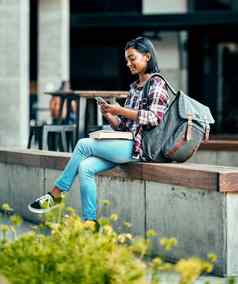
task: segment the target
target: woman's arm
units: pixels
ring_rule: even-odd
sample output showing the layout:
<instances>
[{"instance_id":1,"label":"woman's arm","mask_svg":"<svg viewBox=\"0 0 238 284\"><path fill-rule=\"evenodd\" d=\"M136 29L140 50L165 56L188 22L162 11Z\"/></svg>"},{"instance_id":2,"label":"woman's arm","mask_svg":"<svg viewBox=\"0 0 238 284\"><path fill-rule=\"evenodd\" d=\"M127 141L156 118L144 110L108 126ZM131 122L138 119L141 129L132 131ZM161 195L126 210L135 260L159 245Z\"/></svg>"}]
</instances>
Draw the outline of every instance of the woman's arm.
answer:
<instances>
[{"instance_id":1,"label":"woman's arm","mask_svg":"<svg viewBox=\"0 0 238 284\"><path fill-rule=\"evenodd\" d=\"M153 78L151 81L150 87L147 95L148 107L147 109L136 110L123 107L117 104L106 104L101 106L102 110L107 113L114 115L119 115L127 118L130 120L137 120L140 125L144 125L155 126L159 124L162 121L167 104L168 98L168 93L164 81L159 78Z\"/></svg>"},{"instance_id":2,"label":"woman's arm","mask_svg":"<svg viewBox=\"0 0 238 284\"><path fill-rule=\"evenodd\" d=\"M102 112L105 113L103 112L113 115L111 116L118 115L123 116L131 120L137 120L138 116L138 112L139 111L135 110L120 106L119 104L104 104L106 105L102 105L101 108Z\"/></svg>"},{"instance_id":3,"label":"woman's arm","mask_svg":"<svg viewBox=\"0 0 238 284\"><path fill-rule=\"evenodd\" d=\"M167 105L168 98L168 94L166 86L164 81L159 78L152 78L151 83L147 96L148 105L147 109L143 109L137 110L125 107L123 107L118 104L105 104L101 105L101 109L103 113L107 115L109 122L112 124L113 128L120 126L121 119L116 116L119 115L123 118L124 117L130 120L137 120L140 125L157 126L162 121Z\"/></svg>"}]
</instances>

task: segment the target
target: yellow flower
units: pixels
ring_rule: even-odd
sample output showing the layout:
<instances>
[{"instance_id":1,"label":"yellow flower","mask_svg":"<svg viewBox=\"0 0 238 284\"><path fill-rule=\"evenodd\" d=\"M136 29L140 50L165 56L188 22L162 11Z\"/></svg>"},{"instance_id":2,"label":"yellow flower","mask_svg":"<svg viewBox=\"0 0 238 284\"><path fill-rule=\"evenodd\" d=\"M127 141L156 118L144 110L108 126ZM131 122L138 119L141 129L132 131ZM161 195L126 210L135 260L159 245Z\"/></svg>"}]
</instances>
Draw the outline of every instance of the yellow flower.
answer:
<instances>
[{"instance_id":1,"label":"yellow flower","mask_svg":"<svg viewBox=\"0 0 238 284\"><path fill-rule=\"evenodd\" d=\"M72 214L73 216L76 215L75 209L70 207L67 207L66 210L67 213L66 214L71 216Z\"/></svg>"},{"instance_id":2,"label":"yellow flower","mask_svg":"<svg viewBox=\"0 0 238 284\"><path fill-rule=\"evenodd\" d=\"M208 273L212 272L213 266L211 263L204 261L203 264L203 271Z\"/></svg>"},{"instance_id":3,"label":"yellow flower","mask_svg":"<svg viewBox=\"0 0 238 284\"><path fill-rule=\"evenodd\" d=\"M133 238L133 237L130 233L126 233L128 234L125 234L126 239L128 240L132 240Z\"/></svg>"},{"instance_id":4,"label":"yellow flower","mask_svg":"<svg viewBox=\"0 0 238 284\"><path fill-rule=\"evenodd\" d=\"M132 252L138 254L143 255L147 252L148 248L148 245L146 241L142 239L135 239L130 248Z\"/></svg>"},{"instance_id":5,"label":"yellow flower","mask_svg":"<svg viewBox=\"0 0 238 284\"><path fill-rule=\"evenodd\" d=\"M113 228L109 225L104 225L103 227L103 231L105 234L106 235L112 235L113 231Z\"/></svg>"},{"instance_id":6,"label":"yellow flower","mask_svg":"<svg viewBox=\"0 0 238 284\"><path fill-rule=\"evenodd\" d=\"M174 238L164 238L160 239L160 244L163 248L164 246L164 249L168 251L172 249L173 247L177 245L177 240Z\"/></svg>"},{"instance_id":7,"label":"yellow flower","mask_svg":"<svg viewBox=\"0 0 238 284\"><path fill-rule=\"evenodd\" d=\"M152 263L152 267L155 269L159 269L163 262L160 257L157 257L153 259Z\"/></svg>"},{"instance_id":8,"label":"yellow flower","mask_svg":"<svg viewBox=\"0 0 238 284\"><path fill-rule=\"evenodd\" d=\"M211 263L215 263L217 260L217 256L215 254L211 253L208 254L208 259Z\"/></svg>"},{"instance_id":9,"label":"yellow flower","mask_svg":"<svg viewBox=\"0 0 238 284\"><path fill-rule=\"evenodd\" d=\"M212 266L209 262L201 260L201 259L194 257L187 259L181 259L175 266L175 268L176 272L180 273L181 277L180 282L180 284L184 284L184 283L188 284L193 282L200 276L202 272L211 272L213 267Z\"/></svg>"},{"instance_id":10,"label":"yellow flower","mask_svg":"<svg viewBox=\"0 0 238 284\"><path fill-rule=\"evenodd\" d=\"M157 236L157 234L155 230L151 229L147 231L146 234L147 238L152 238Z\"/></svg>"},{"instance_id":11,"label":"yellow flower","mask_svg":"<svg viewBox=\"0 0 238 284\"><path fill-rule=\"evenodd\" d=\"M13 209L8 205L10 204L5 203L3 204L2 204L1 208L4 212L8 213L13 211Z\"/></svg>"},{"instance_id":12,"label":"yellow flower","mask_svg":"<svg viewBox=\"0 0 238 284\"><path fill-rule=\"evenodd\" d=\"M10 220L13 225L18 226L16 225L21 225L22 223L22 218L18 215L14 215L10 217Z\"/></svg>"},{"instance_id":13,"label":"yellow flower","mask_svg":"<svg viewBox=\"0 0 238 284\"><path fill-rule=\"evenodd\" d=\"M158 269L161 271L167 271L168 272L173 270L173 265L170 263L162 263Z\"/></svg>"},{"instance_id":14,"label":"yellow flower","mask_svg":"<svg viewBox=\"0 0 238 284\"><path fill-rule=\"evenodd\" d=\"M0 232L1 230L3 234L7 233L10 229L10 227L8 225L2 224L0 226Z\"/></svg>"},{"instance_id":15,"label":"yellow flower","mask_svg":"<svg viewBox=\"0 0 238 284\"><path fill-rule=\"evenodd\" d=\"M124 242L129 241L133 239L132 235L129 233L125 233L127 234L122 234L118 235L117 239L119 243L126 243Z\"/></svg>"},{"instance_id":16,"label":"yellow flower","mask_svg":"<svg viewBox=\"0 0 238 284\"><path fill-rule=\"evenodd\" d=\"M119 243L124 243L126 240L126 238L124 234L119 234L121 235L118 235L117 239Z\"/></svg>"},{"instance_id":17,"label":"yellow flower","mask_svg":"<svg viewBox=\"0 0 238 284\"><path fill-rule=\"evenodd\" d=\"M114 214L111 214L110 219L114 222L116 222L118 219L118 215L116 213L112 213Z\"/></svg>"},{"instance_id":18,"label":"yellow flower","mask_svg":"<svg viewBox=\"0 0 238 284\"><path fill-rule=\"evenodd\" d=\"M132 226L132 224L128 222L125 222L123 223L124 227L129 228L133 227Z\"/></svg>"},{"instance_id":19,"label":"yellow flower","mask_svg":"<svg viewBox=\"0 0 238 284\"><path fill-rule=\"evenodd\" d=\"M110 201L108 200L101 200L101 204L104 206L109 206L110 205Z\"/></svg>"}]
</instances>

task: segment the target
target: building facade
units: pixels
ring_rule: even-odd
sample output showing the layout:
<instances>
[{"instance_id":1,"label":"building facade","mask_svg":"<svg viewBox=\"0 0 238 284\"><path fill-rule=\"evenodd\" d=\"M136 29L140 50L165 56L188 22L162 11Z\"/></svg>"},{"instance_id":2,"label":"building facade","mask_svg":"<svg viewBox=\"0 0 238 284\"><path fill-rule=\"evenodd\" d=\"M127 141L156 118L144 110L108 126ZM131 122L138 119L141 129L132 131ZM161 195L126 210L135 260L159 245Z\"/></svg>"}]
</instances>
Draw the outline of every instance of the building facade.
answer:
<instances>
[{"instance_id":1,"label":"building facade","mask_svg":"<svg viewBox=\"0 0 238 284\"><path fill-rule=\"evenodd\" d=\"M147 36L154 42L161 70L176 88L181 88L191 96L210 106L216 121L216 126L212 130L214 134L236 134L238 130L238 123L237 110L238 106L237 93L238 73L237 69L238 57L238 37L237 33L238 21L238 5L236 0L209 0L205 1L193 0L135 0L128 1L98 0L87 1L65 0L2 0L0 4L0 64L0 95L1 99L0 110L0 146L16 146L25 147L27 143L30 119L50 122L49 109L49 97L44 95L44 91L58 88L62 80L70 80L73 89L126 90L132 80L126 67L124 56L124 45L129 39L141 35ZM93 120L93 107L87 116Z\"/></svg>"}]
</instances>

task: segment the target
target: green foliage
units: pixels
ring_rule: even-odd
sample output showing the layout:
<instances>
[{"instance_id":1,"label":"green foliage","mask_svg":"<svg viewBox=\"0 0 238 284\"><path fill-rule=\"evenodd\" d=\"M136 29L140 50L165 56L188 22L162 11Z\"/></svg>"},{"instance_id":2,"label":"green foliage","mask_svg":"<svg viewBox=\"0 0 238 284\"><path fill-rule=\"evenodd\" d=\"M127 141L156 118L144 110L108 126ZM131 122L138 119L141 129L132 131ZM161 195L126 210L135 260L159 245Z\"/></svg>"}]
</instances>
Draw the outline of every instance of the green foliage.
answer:
<instances>
[{"instance_id":1,"label":"green foliage","mask_svg":"<svg viewBox=\"0 0 238 284\"><path fill-rule=\"evenodd\" d=\"M60 208L49 215L40 226L35 226L33 230L20 236L12 241L6 240L6 231L12 230L21 223L21 219L16 216L11 216L11 225L1 225L0 229L3 237L0 243L0 273L5 277L13 284L47 284L60 283L69 284L73 283L94 284L143 284L148 283L148 275L151 275L151 283L158 283L159 279L159 271L177 271L181 276L181 284L187 284L191 283L203 272L210 272L216 257L210 253L207 261L203 261L197 258L182 260L175 265L165 262L159 257L149 261L145 261L152 240L150 239L158 235L152 230L148 231L145 239L134 237L128 232L117 234L110 223L118 220L118 214L113 214L108 218L101 218L99 221L101 226L97 232L94 225L86 225L75 212L70 207L65 210ZM172 238L167 239L163 238L160 242L163 247L167 250L176 245L176 239ZM124 223L126 229L132 226L128 223ZM106 206L109 204L104 200Z\"/></svg>"}]
</instances>

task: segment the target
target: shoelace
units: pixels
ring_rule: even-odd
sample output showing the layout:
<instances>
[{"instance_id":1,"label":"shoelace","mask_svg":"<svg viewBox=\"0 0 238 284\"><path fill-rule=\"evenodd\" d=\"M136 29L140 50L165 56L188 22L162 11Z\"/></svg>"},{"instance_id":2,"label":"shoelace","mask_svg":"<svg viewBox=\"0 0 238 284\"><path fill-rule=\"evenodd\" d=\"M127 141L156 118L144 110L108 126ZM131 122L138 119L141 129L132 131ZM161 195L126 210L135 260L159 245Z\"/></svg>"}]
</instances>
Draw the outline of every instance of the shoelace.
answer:
<instances>
[{"instance_id":1,"label":"shoelace","mask_svg":"<svg viewBox=\"0 0 238 284\"><path fill-rule=\"evenodd\" d=\"M54 203L52 196L51 196L48 194L47 194L43 196L38 199L39 203L42 204L45 202L47 202L49 207L55 204Z\"/></svg>"}]
</instances>

